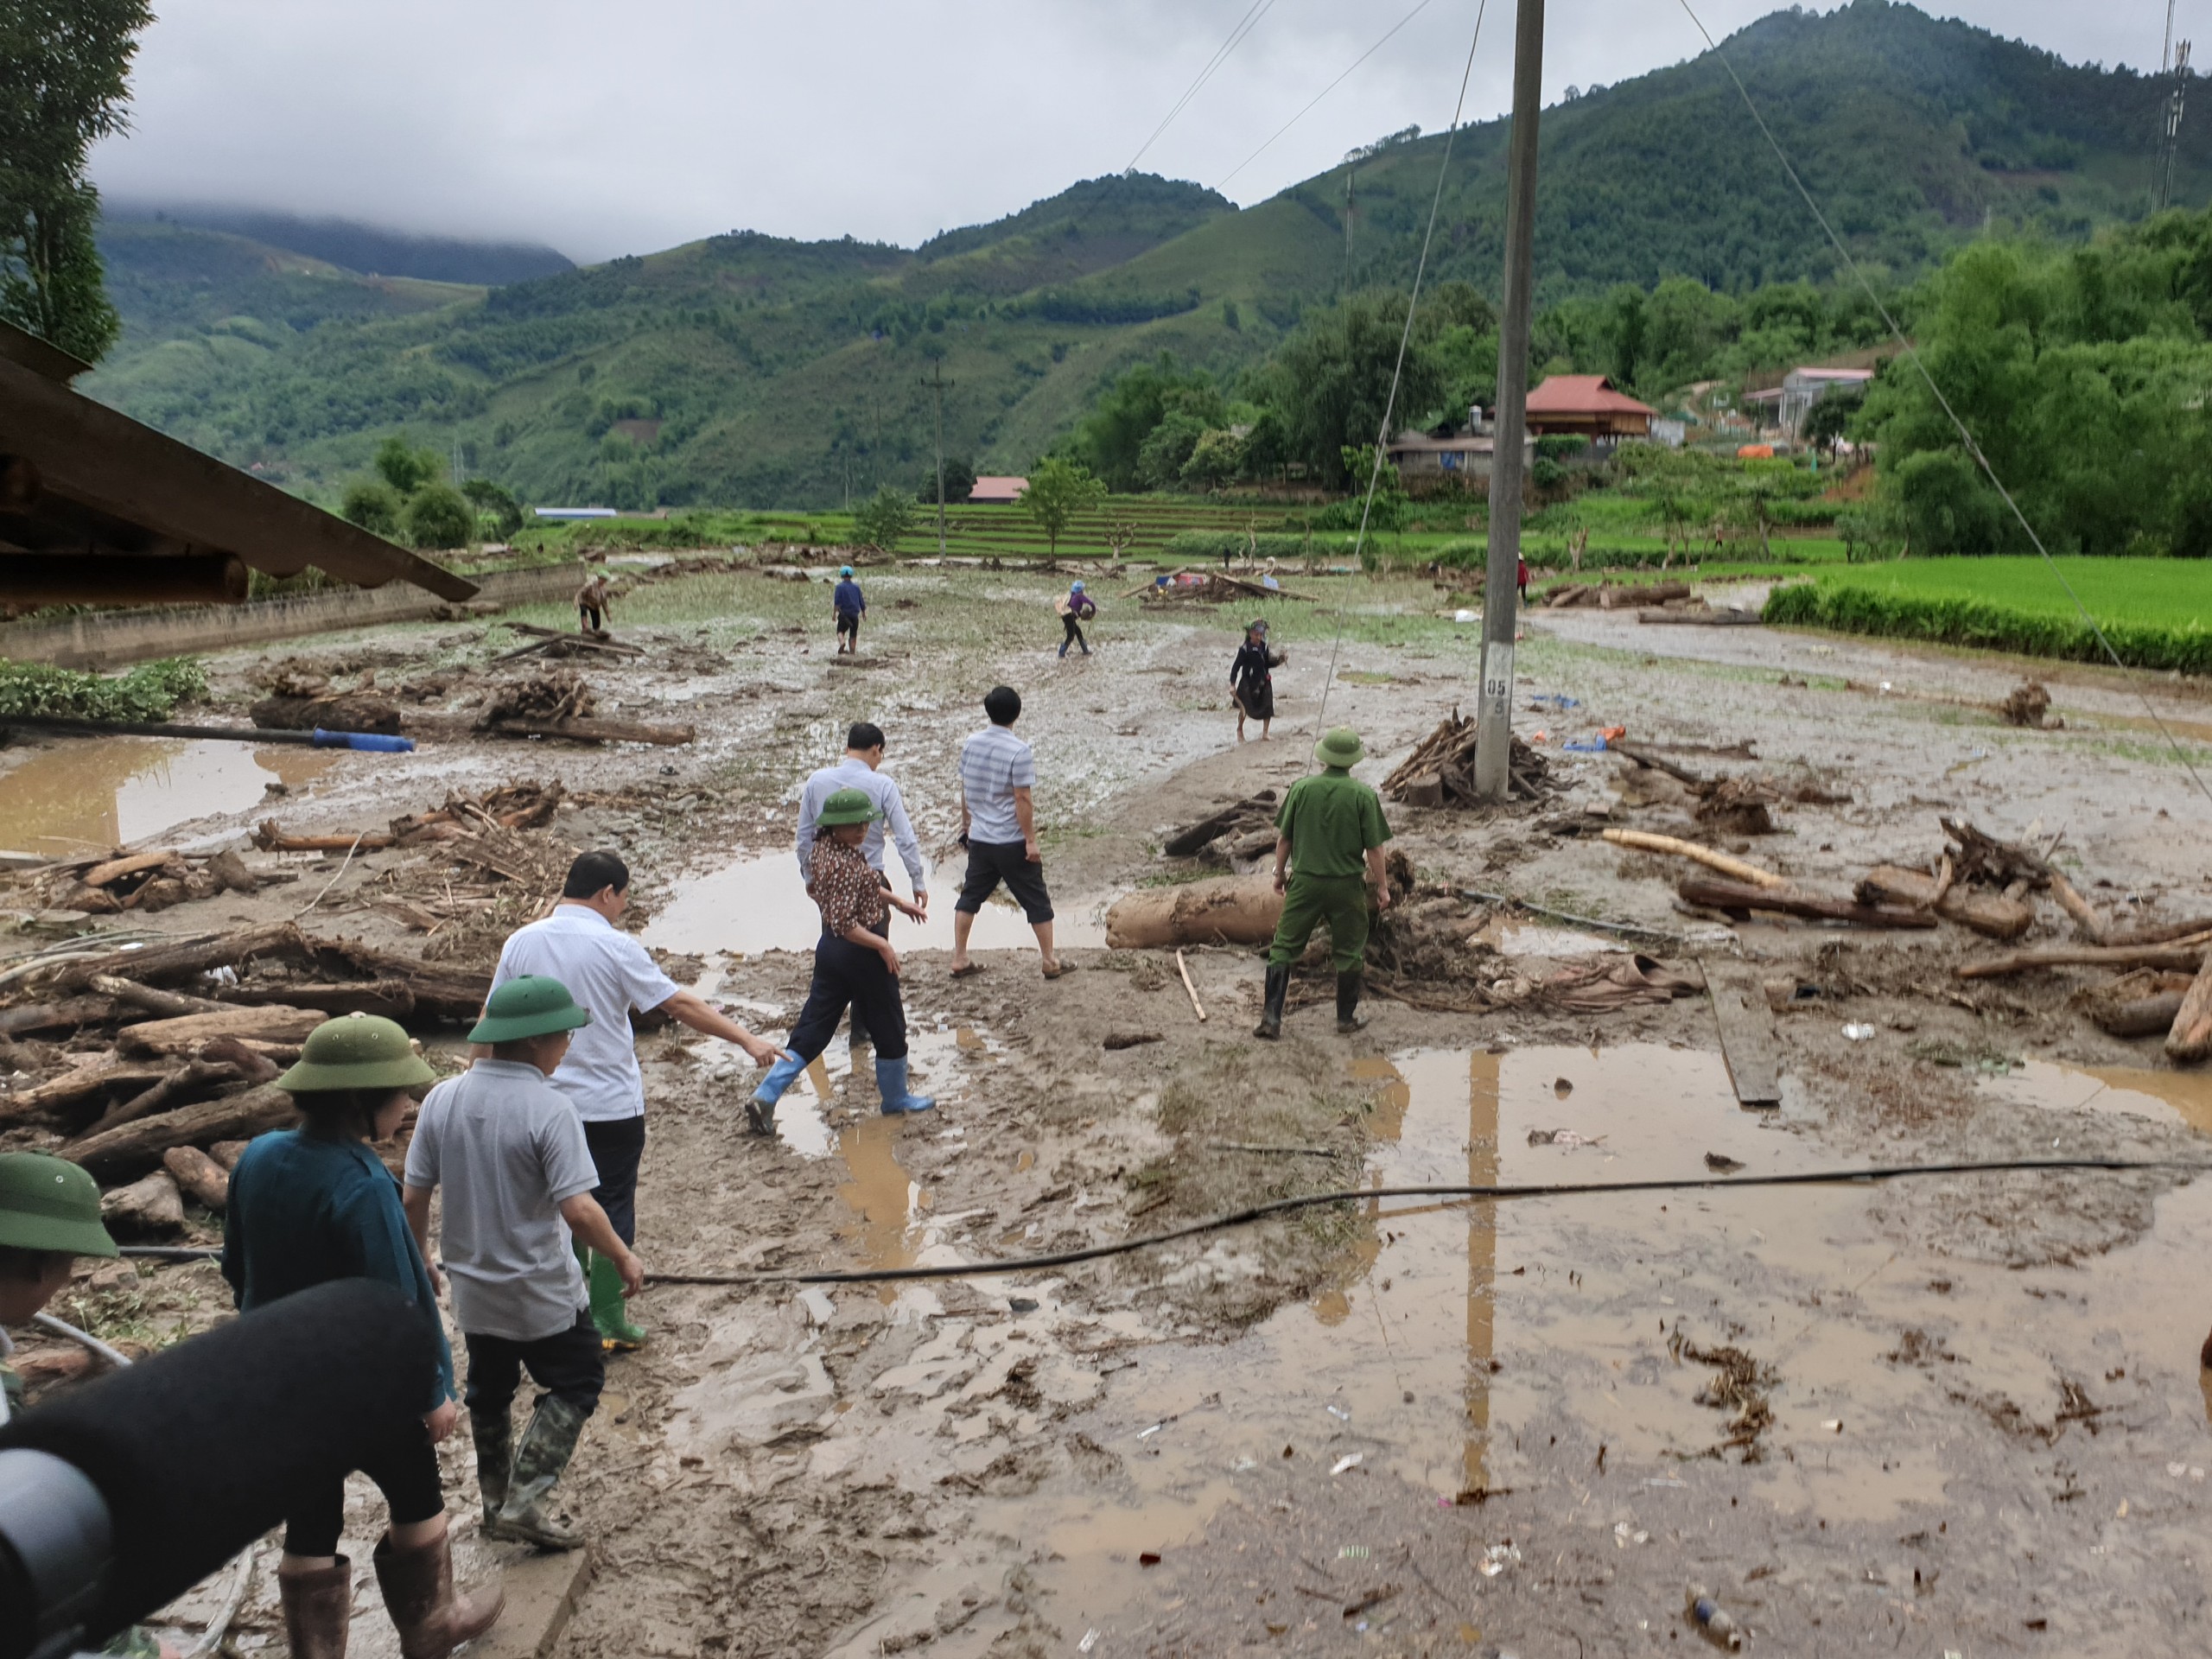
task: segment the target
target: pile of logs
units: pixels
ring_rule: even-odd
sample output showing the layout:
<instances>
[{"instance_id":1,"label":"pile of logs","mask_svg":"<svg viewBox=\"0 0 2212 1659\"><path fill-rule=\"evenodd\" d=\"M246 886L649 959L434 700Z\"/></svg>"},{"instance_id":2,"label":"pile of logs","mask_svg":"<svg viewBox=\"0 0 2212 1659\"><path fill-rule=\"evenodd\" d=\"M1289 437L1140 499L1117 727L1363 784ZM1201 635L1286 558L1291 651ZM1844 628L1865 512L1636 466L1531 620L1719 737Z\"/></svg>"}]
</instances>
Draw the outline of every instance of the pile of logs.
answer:
<instances>
[{"instance_id":1,"label":"pile of logs","mask_svg":"<svg viewBox=\"0 0 2212 1659\"><path fill-rule=\"evenodd\" d=\"M1278 798L1274 790L1264 788L1255 795L1232 804L1176 832L1162 843L1162 855L1172 858L1194 857L1226 840L1226 852L1233 860L1261 857L1274 849L1278 836L1274 823Z\"/></svg>"},{"instance_id":2,"label":"pile of logs","mask_svg":"<svg viewBox=\"0 0 2212 1659\"><path fill-rule=\"evenodd\" d=\"M1421 806L1471 806L1477 804L1474 775L1478 721L1460 715L1457 709L1382 782L1382 792L1395 802ZM1517 737L1511 738L1508 763L1510 795L1515 798L1536 800L1550 786L1545 760Z\"/></svg>"},{"instance_id":3,"label":"pile of logs","mask_svg":"<svg viewBox=\"0 0 2212 1659\"><path fill-rule=\"evenodd\" d=\"M1692 598L1693 589L1688 582L1662 582L1649 583L1612 583L1585 584L1562 582L1548 591L1544 602L1545 608L1590 607L1608 610L1657 607Z\"/></svg>"},{"instance_id":4,"label":"pile of logs","mask_svg":"<svg viewBox=\"0 0 2212 1659\"><path fill-rule=\"evenodd\" d=\"M314 938L281 922L200 938L92 955L63 953L10 984L11 1005L0 1009L0 1064L16 1073L13 1086L0 1094L0 1128L12 1145L41 1145L82 1166L111 1188L103 1208L119 1233L143 1236L175 1231L184 1223L183 1198L219 1211L226 1196L228 1171L246 1141L296 1121L290 1099L273 1084L313 1030L328 1018L358 1010L390 1015L420 1029L472 1022L489 989L489 975L415 961L346 939Z\"/></svg>"},{"instance_id":5,"label":"pile of logs","mask_svg":"<svg viewBox=\"0 0 2212 1659\"><path fill-rule=\"evenodd\" d=\"M235 851L188 855L175 849L155 849L92 859L79 859L48 867L42 873L53 878L46 896L48 907L94 914L158 911L175 905L231 892L251 894L272 877L251 872Z\"/></svg>"},{"instance_id":6,"label":"pile of logs","mask_svg":"<svg viewBox=\"0 0 2212 1659\"><path fill-rule=\"evenodd\" d=\"M494 686L477 717L411 711L404 714L396 703L373 691L368 677L352 692L330 691L327 683L296 675L281 676L272 694L251 705L253 726L263 730L304 731L316 729L395 734L452 741L473 735L562 738L591 743L631 741L667 746L687 744L696 737L694 727L660 725L597 717L595 691L572 671L558 671ZM596 652L602 658L639 655L637 648L607 641ZM554 633L531 648L576 639L580 636Z\"/></svg>"}]
</instances>

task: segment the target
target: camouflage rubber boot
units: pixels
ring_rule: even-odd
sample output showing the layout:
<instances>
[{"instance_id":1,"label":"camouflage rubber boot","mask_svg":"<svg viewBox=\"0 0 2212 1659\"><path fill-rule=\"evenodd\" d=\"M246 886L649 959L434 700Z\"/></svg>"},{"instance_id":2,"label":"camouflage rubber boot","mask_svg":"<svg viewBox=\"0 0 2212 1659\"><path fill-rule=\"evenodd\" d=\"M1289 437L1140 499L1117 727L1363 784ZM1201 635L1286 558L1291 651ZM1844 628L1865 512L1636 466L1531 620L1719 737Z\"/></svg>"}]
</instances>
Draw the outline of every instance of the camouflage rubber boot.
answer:
<instances>
[{"instance_id":1,"label":"camouflage rubber boot","mask_svg":"<svg viewBox=\"0 0 2212 1659\"><path fill-rule=\"evenodd\" d=\"M569 1463L589 1414L550 1394L541 1398L515 1451L506 1497L495 1522L486 1528L487 1535L534 1544L543 1548L565 1550L579 1547L584 1541L580 1535L559 1524L549 1505L551 1493Z\"/></svg>"},{"instance_id":2,"label":"camouflage rubber boot","mask_svg":"<svg viewBox=\"0 0 2212 1659\"><path fill-rule=\"evenodd\" d=\"M511 1405L491 1410L472 1410L470 1414L485 1531L490 1532L508 1493L514 1449Z\"/></svg>"}]
</instances>

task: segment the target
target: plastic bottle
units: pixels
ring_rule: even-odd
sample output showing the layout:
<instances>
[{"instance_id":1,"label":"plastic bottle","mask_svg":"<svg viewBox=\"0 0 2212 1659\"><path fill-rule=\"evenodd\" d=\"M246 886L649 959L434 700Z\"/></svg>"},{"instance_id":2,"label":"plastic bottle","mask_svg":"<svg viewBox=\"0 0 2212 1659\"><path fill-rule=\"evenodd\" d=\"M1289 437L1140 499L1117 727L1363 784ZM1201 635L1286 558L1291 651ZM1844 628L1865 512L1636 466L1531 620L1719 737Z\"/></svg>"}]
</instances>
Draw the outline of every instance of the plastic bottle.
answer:
<instances>
[{"instance_id":1,"label":"plastic bottle","mask_svg":"<svg viewBox=\"0 0 2212 1659\"><path fill-rule=\"evenodd\" d=\"M1719 1606L1705 1586L1693 1584L1686 1592L1686 1613L1702 1635L1714 1644L1733 1651L1740 1650L1745 1645L1744 1635L1732 1617Z\"/></svg>"}]
</instances>

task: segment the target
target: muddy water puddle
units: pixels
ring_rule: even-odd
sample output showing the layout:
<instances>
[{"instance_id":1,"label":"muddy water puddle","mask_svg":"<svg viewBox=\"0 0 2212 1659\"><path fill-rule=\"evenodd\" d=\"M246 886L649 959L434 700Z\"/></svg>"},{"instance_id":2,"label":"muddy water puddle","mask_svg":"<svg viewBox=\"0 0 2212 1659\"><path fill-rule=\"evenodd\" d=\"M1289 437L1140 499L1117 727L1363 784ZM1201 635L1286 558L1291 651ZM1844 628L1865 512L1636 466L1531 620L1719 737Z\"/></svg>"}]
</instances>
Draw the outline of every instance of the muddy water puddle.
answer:
<instances>
[{"instance_id":1,"label":"muddy water puddle","mask_svg":"<svg viewBox=\"0 0 2212 1659\"><path fill-rule=\"evenodd\" d=\"M811 951L821 933L820 913L802 887L793 855L782 852L749 857L718 872L680 881L643 936L650 945L687 953L725 952L746 957L772 950ZM930 872L928 919L920 925L894 912L890 938L899 949L951 950L954 905L960 893L962 869L947 864ZM1003 889L979 911L970 935L971 949L1034 950L1036 938L1020 909L1006 901ZM1103 904L1055 898L1055 948L1098 948L1104 944Z\"/></svg>"},{"instance_id":2,"label":"muddy water puddle","mask_svg":"<svg viewBox=\"0 0 2212 1659\"><path fill-rule=\"evenodd\" d=\"M1274 1508L1288 1472L1361 1510L1360 1484L1395 1477L1447 1505L1482 1492L1595 1491L1636 1529L1698 1525L1713 1493L1839 1523L1929 1524L1950 1512L1949 1488L1973 1446L1985 1457L2067 1433L2068 1412L2125 1414L2130 1458L2184 1471L2209 1461L2195 1349L2208 1316L2200 1266L2212 1243L2212 1182L2164 1197L2149 1237L2077 1267L2019 1269L1908 1251L1883 1224L1882 1207L1942 1205L1944 1192L1902 1185L1713 1189L1472 1204L1373 1198L1328 1287L1218 1347L1172 1340L1134 1313L1063 1314L1045 1287L1042 1310L979 1329L1094 1351L1115 1338L1099 1402L1060 1426L1101 1451L1023 1497L979 1500L972 1523L835 1652L871 1652L899 1622L1027 1560L1051 1617L1070 1640L1096 1630L1095 1652L1127 1651L1154 1592L1140 1560L1192 1542L1227 1502ZM1370 1186L1746 1177L1834 1166L1810 1139L1736 1106L1719 1055L1647 1046L1413 1052L1351 1068L1372 1096ZM1261 1237L1232 1232L1170 1276L1263 1272ZM1750 1363L1762 1421L1747 1435L1743 1402L1708 1403L1734 1354ZM931 1650L981 1654L999 1626L982 1622Z\"/></svg>"},{"instance_id":3,"label":"muddy water puddle","mask_svg":"<svg viewBox=\"0 0 2212 1659\"><path fill-rule=\"evenodd\" d=\"M2164 1124L2180 1124L2212 1135L2212 1074L2127 1067L2080 1067L2031 1059L2005 1077L1985 1080L1980 1087L2008 1101L2055 1110L2132 1116Z\"/></svg>"},{"instance_id":4,"label":"muddy water puddle","mask_svg":"<svg viewBox=\"0 0 2212 1659\"><path fill-rule=\"evenodd\" d=\"M0 773L0 849L61 857L113 849L209 815L238 813L260 804L272 782L296 788L328 771L339 757L290 746L251 747L218 740L192 741L126 737L63 743L38 752Z\"/></svg>"}]
</instances>

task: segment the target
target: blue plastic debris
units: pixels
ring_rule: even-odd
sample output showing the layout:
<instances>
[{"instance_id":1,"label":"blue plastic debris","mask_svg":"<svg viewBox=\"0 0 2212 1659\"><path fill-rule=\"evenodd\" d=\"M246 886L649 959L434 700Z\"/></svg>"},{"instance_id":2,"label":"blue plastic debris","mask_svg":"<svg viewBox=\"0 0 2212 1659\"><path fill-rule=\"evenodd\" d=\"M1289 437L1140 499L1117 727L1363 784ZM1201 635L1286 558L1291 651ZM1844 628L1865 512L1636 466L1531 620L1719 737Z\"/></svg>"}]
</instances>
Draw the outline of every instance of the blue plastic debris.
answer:
<instances>
[{"instance_id":1,"label":"blue plastic debris","mask_svg":"<svg viewBox=\"0 0 2212 1659\"><path fill-rule=\"evenodd\" d=\"M1563 743L1560 747L1564 752L1581 753L1606 753L1608 747L1607 740L1601 735L1585 741L1573 741Z\"/></svg>"},{"instance_id":2,"label":"blue plastic debris","mask_svg":"<svg viewBox=\"0 0 2212 1659\"><path fill-rule=\"evenodd\" d=\"M313 732L313 746L321 748L344 748L364 752L391 753L413 753L416 746L412 739L396 735L331 731L318 728Z\"/></svg>"}]
</instances>

